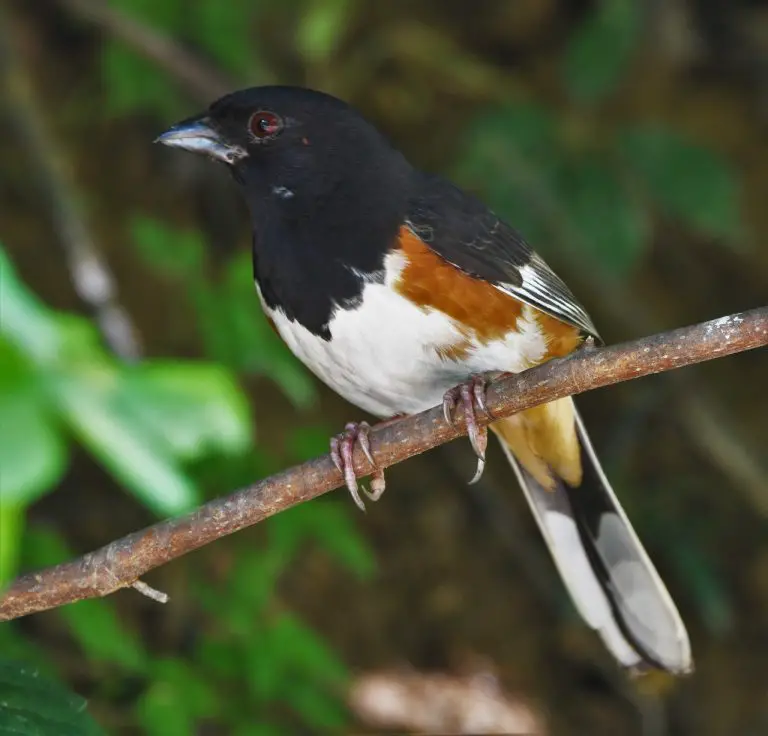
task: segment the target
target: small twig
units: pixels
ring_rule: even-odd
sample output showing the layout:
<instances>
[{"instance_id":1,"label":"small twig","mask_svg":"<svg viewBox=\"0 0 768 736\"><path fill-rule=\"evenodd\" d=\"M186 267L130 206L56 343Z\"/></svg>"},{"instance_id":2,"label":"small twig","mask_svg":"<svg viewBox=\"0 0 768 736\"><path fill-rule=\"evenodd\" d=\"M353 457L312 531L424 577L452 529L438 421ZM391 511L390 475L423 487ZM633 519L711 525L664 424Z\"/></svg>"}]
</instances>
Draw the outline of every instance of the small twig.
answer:
<instances>
[{"instance_id":1,"label":"small twig","mask_svg":"<svg viewBox=\"0 0 768 736\"><path fill-rule=\"evenodd\" d=\"M226 535L259 522L283 510L316 497L342 484L342 477L328 455L290 469L229 495L213 500L185 516L164 521L127 536L78 559L18 578L0 599L0 620L6 620L90 597L102 596L131 585L148 571ZM555 360L520 374L506 377L490 385L486 402L493 416L501 418L558 398L768 345L768 306L614 346L578 351L566 359ZM371 431L371 444L375 460L382 469L467 433L463 417L449 425L440 406ZM371 471L363 452L357 448L353 462L359 477Z\"/></svg>"},{"instance_id":2,"label":"small twig","mask_svg":"<svg viewBox=\"0 0 768 736\"><path fill-rule=\"evenodd\" d=\"M234 89L236 85L218 70L206 64L197 56L163 33L101 0L59 0L60 4L79 17L95 24L112 36L120 40L178 80L192 96L206 104Z\"/></svg>"},{"instance_id":3,"label":"small twig","mask_svg":"<svg viewBox=\"0 0 768 736\"><path fill-rule=\"evenodd\" d=\"M9 32L4 23L0 23L0 88L7 103L7 112L15 135L26 156L43 202L50 213L54 232L65 254L75 290L80 298L92 311L108 346L119 357L125 360L135 360L141 355L141 347L130 317L118 301L115 281L95 242L76 203L75 187L66 174L68 168L61 152L46 127L43 116L36 102L31 85L14 52Z\"/></svg>"},{"instance_id":4,"label":"small twig","mask_svg":"<svg viewBox=\"0 0 768 736\"><path fill-rule=\"evenodd\" d=\"M169 601L169 595L152 587L140 580L137 580L132 583L131 587L147 597L159 603L164 604Z\"/></svg>"}]
</instances>

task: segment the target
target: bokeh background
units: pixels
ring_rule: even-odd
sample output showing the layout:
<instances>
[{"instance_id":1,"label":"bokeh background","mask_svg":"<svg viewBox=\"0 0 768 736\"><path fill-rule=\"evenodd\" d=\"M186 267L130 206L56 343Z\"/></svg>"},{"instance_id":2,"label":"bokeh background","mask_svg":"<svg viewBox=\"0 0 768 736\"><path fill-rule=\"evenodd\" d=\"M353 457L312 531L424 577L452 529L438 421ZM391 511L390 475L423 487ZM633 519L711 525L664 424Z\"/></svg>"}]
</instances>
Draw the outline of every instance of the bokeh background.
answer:
<instances>
[{"instance_id":1,"label":"bokeh background","mask_svg":"<svg viewBox=\"0 0 768 736\"><path fill-rule=\"evenodd\" d=\"M768 291L768 5L758 0L393 0L387 3L358 0L12 0L0 9L1 100L0 175L0 574L5 581L21 571L63 560L326 450L328 436L360 413L324 389L291 357L264 323L252 287L247 216L223 167L151 144L158 132L232 88L275 82L314 86L348 99L379 125L417 165L449 175L515 224L580 296L609 343L766 304ZM466 440L392 468L385 499L362 516L340 490L156 570L146 580L172 596L165 607L129 591L0 625L0 658L21 660L88 700L88 711L108 734L264 734L396 731L749 736L768 733L768 351L764 350L588 394L579 400L606 468L690 627L698 670L683 682L659 677L629 683L573 611L502 455L494 449L482 484L466 486L474 466ZM0 724L17 703L28 703L43 734L56 733L53 696L35 700L18 671L3 663Z\"/></svg>"}]
</instances>

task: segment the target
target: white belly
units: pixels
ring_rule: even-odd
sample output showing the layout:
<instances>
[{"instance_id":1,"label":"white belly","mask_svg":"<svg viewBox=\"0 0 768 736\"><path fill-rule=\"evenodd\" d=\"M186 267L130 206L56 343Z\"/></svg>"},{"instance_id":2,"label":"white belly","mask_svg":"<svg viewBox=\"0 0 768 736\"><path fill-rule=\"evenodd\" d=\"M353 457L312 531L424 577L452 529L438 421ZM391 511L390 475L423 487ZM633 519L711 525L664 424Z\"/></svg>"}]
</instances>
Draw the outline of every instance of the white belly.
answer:
<instances>
[{"instance_id":1,"label":"white belly","mask_svg":"<svg viewBox=\"0 0 768 736\"><path fill-rule=\"evenodd\" d=\"M299 323L288 320L281 310L271 310L262 303L280 335L295 355L316 375L344 398L373 415L387 417L399 413L415 413L439 404L445 391L476 373L491 371L518 372L539 361L546 354L546 341L534 316L534 309L526 305L518 322L518 331L501 340L474 346L467 358L459 362L439 357L437 348L461 342L462 334L454 320L437 310L420 308L399 294L393 287L404 265L403 256L393 252L385 261L385 283L366 283L360 304L352 309L337 309L328 326L333 339L326 341L311 333Z\"/></svg>"}]
</instances>

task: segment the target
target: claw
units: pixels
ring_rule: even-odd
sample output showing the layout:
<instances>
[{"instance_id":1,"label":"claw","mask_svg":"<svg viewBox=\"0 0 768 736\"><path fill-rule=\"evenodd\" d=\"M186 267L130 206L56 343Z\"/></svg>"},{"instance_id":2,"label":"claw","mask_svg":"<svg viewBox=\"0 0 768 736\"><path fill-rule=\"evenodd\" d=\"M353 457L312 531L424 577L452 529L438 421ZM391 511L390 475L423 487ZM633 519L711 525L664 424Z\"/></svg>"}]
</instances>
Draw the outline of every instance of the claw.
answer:
<instances>
[{"instance_id":1,"label":"claw","mask_svg":"<svg viewBox=\"0 0 768 736\"><path fill-rule=\"evenodd\" d=\"M470 380L446 392L443 399L443 411L447 421L453 423L452 413L459 398L464 412L469 440L478 459L477 467L470 484L476 483L482 475L485 467L485 456L488 440L487 428L478 424L475 406L490 417L485 400L486 380L482 376L475 376Z\"/></svg>"},{"instance_id":2,"label":"claw","mask_svg":"<svg viewBox=\"0 0 768 736\"><path fill-rule=\"evenodd\" d=\"M370 430L370 425L364 421L357 424L357 436L358 442L366 458L369 462L371 466L376 467L376 464L373 458L370 446L369 434ZM355 425L353 423L347 425L347 429L354 431Z\"/></svg>"},{"instance_id":3,"label":"claw","mask_svg":"<svg viewBox=\"0 0 768 736\"><path fill-rule=\"evenodd\" d=\"M478 457L476 469L475 473L471 480L467 484L472 485L479 481L483 474L485 465L485 459L482 457Z\"/></svg>"},{"instance_id":4,"label":"claw","mask_svg":"<svg viewBox=\"0 0 768 736\"><path fill-rule=\"evenodd\" d=\"M353 459L355 436L355 432L347 428L341 440L341 454L345 484L358 508L364 511L365 507L359 493L357 481L354 469Z\"/></svg>"},{"instance_id":5,"label":"claw","mask_svg":"<svg viewBox=\"0 0 768 736\"><path fill-rule=\"evenodd\" d=\"M470 442L475 453L478 458L483 461L485 460L485 454L487 447L487 429L476 424L476 420L473 418L471 427L469 431L469 436Z\"/></svg>"},{"instance_id":6,"label":"claw","mask_svg":"<svg viewBox=\"0 0 768 736\"><path fill-rule=\"evenodd\" d=\"M330 439L330 453L332 461L339 472L343 473L343 465L340 453L340 442L339 437L335 436Z\"/></svg>"},{"instance_id":7,"label":"claw","mask_svg":"<svg viewBox=\"0 0 768 736\"><path fill-rule=\"evenodd\" d=\"M484 380L477 377L473 378L473 393L474 399L479 409L486 415L490 416L490 412L488 410L486 400L486 384Z\"/></svg>"},{"instance_id":8,"label":"claw","mask_svg":"<svg viewBox=\"0 0 768 736\"><path fill-rule=\"evenodd\" d=\"M448 391L444 396L443 401L443 412L446 423L453 424L453 417L452 415L456 405L455 399L452 391Z\"/></svg>"},{"instance_id":9,"label":"claw","mask_svg":"<svg viewBox=\"0 0 768 736\"><path fill-rule=\"evenodd\" d=\"M330 438L330 455L335 466L343 475L345 484L354 502L360 510L365 511L365 505L360 496L360 489L372 501L378 501L385 489L384 471L379 469L372 456L369 437L370 425L366 422L346 424L344 433ZM355 441L359 443L360 447L373 469L370 491L359 487L355 473L353 460Z\"/></svg>"}]
</instances>

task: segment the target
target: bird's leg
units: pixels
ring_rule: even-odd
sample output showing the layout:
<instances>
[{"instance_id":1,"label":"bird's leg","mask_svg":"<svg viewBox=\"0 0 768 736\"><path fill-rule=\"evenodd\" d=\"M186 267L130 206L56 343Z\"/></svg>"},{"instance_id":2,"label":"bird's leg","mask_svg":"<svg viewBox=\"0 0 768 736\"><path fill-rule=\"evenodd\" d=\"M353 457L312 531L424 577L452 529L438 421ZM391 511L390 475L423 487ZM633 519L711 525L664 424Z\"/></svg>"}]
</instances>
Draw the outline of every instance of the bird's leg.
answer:
<instances>
[{"instance_id":1,"label":"bird's leg","mask_svg":"<svg viewBox=\"0 0 768 736\"><path fill-rule=\"evenodd\" d=\"M485 456L488 440L487 428L478 424L477 413L478 409L489 418L492 417L486 406L486 393L487 385L490 375L475 375L469 380L445 392L442 405L446 422L453 423L453 413L456 407L460 403L464 412L469 438L473 449L478 459L478 463L474 477L470 480L470 484L476 483L482 475L485 464Z\"/></svg>"},{"instance_id":2,"label":"bird's leg","mask_svg":"<svg viewBox=\"0 0 768 736\"><path fill-rule=\"evenodd\" d=\"M371 427L366 421L361 422L353 422L346 424L344 432L331 438L330 445L330 454L336 468L342 473L347 488L355 503L361 510L365 511L365 505L359 494L360 489L373 502L378 501L385 490L385 479L383 469L379 468L372 456L369 438ZM364 488L359 489L353 463L353 458L355 442L357 442L372 468L371 476L370 491ZM401 416L395 416L376 425L382 427L397 420Z\"/></svg>"}]
</instances>

